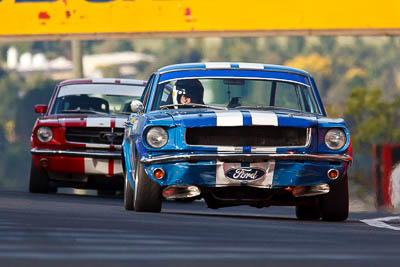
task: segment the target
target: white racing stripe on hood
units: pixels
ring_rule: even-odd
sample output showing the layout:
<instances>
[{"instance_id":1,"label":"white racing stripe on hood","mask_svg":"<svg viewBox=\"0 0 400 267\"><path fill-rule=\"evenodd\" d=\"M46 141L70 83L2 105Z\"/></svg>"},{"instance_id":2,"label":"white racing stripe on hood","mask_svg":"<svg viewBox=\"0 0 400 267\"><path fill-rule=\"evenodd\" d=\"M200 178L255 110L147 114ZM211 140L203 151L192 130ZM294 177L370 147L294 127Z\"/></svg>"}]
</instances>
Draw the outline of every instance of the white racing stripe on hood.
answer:
<instances>
[{"instance_id":1,"label":"white racing stripe on hood","mask_svg":"<svg viewBox=\"0 0 400 267\"><path fill-rule=\"evenodd\" d=\"M217 125L215 126L243 126L243 116L241 112L239 111L231 111L229 112L215 112L217 121Z\"/></svg>"},{"instance_id":2,"label":"white racing stripe on hood","mask_svg":"<svg viewBox=\"0 0 400 267\"><path fill-rule=\"evenodd\" d=\"M250 111L250 112L252 119L252 125L261 125L274 126L278 126L278 118L276 114L272 112L260 111Z\"/></svg>"},{"instance_id":3,"label":"white racing stripe on hood","mask_svg":"<svg viewBox=\"0 0 400 267\"><path fill-rule=\"evenodd\" d=\"M239 68L248 69L264 69L264 65L263 64L253 63L239 63Z\"/></svg>"},{"instance_id":4,"label":"white racing stripe on hood","mask_svg":"<svg viewBox=\"0 0 400 267\"><path fill-rule=\"evenodd\" d=\"M229 69L231 68L231 64L226 62L213 62L209 63L205 63L206 68L213 69Z\"/></svg>"},{"instance_id":5,"label":"white racing stripe on hood","mask_svg":"<svg viewBox=\"0 0 400 267\"><path fill-rule=\"evenodd\" d=\"M94 83L115 83L115 79L105 78L93 78L92 81Z\"/></svg>"},{"instance_id":6,"label":"white racing stripe on hood","mask_svg":"<svg viewBox=\"0 0 400 267\"><path fill-rule=\"evenodd\" d=\"M86 120L86 126L89 127L111 127L111 118L107 117L103 118L98 118L88 117Z\"/></svg>"}]
</instances>

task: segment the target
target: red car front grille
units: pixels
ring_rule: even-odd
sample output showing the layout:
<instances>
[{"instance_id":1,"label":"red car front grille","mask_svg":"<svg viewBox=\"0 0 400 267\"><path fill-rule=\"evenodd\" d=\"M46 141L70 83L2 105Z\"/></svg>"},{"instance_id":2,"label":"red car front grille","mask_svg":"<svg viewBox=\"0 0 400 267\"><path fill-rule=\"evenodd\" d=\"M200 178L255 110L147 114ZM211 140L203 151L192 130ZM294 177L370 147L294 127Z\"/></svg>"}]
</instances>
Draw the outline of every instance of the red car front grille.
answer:
<instances>
[{"instance_id":1,"label":"red car front grille","mask_svg":"<svg viewBox=\"0 0 400 267\"><path fill-rule=\"evenodd\" d=\"M117 145L121 145L123 140L124 132L124 128L115 128L93 127L66 127L65 137L66 141L71 142L85 143L102 144Z\"/></svg>"}]
</instances>

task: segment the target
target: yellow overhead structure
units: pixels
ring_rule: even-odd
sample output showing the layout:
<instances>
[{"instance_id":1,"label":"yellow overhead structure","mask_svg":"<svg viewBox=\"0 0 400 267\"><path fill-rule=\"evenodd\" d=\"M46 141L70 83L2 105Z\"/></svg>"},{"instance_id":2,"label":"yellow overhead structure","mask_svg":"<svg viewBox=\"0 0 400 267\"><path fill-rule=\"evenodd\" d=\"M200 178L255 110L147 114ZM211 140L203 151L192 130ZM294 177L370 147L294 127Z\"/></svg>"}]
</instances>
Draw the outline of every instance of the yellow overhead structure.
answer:
<instances>
[{"instance_id":1,"label":"yellow overhead structure","mask_svg":"<svg viewBox=\"0 0 400 267\"><path fill-rule=\"evenodd\" d=\"M400 34L400 0L342 0L328 1L306 0L287 0L277 1L255 0L99 0L0 0L0 41L22 40L81 39L108 38L155 37L238 36L285 35L374 35Z\"/></svg>"}]
</instances>

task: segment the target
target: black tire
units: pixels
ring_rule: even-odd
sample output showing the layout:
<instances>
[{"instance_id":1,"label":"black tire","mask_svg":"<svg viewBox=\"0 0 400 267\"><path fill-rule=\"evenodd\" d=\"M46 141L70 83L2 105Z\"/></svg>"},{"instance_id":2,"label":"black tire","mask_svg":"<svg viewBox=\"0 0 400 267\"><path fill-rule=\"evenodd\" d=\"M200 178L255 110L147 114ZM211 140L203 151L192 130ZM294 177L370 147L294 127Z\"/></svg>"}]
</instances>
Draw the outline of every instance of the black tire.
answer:
<instances>
[{"instance_id":1,"label":"black tire","mask_svg":"<svg viewBox=\"0 0 400 267\"><path fill-rule=\"evenodd\" d=\"M133 203L133 196L134 192L131 187L128 180L128 175L126 169L124 172L124 204L125 210L129 210L130 211L134 210Z\"/></svg>"},{"instance_id":2,"label":"black tire","mask_svg":"<svg viewBox=\"0 0 400 267\"><path fill-rule=\"evenodd\" d=\"M38 169L35 166L33 162L31 162L30 177L29 187L29 191L32 193L48 193L49 191L49 179L48 174L44 170Z\"/></svg>"},{"instance_id":3,"label":"black tire","mask_svg":"<svg viewBox=\"0 0 400 267\"><path fill-rule=\"evenodd\" d=\"M328 221L343 221L348 218L349 208L349 203L348 182L348 178L347 174L337 182L330 184L330 192L327 194L321 197L320 201L321 205L321 216L323 220Z\"/></svg>"},{"instance_id":4,"label":"black tire","mask_svg":"<svg viewBox=\"0 0 400 267\"><path fill-rule=\"evenodd\" d=\"M156 182L152 180L147 176L141 163L137 157L136 161L135 172L135 185L133 197L133 207L135 211L140 212L160 212L162 205L162 189L160 185Z\"/></svg>"},{"instance_id":5,"label":"black tire","mask_svg":"<svg viewBox=\"0 0 400 267\"><path fill-rule=\"evenodd\" d=\"M296 206L296 216L298 219L305 220L318 220L321 216L320 208L318 203L317 201L313 201L313 202L307 205L302 205Z\"/></svg>"},{"instance_id":6,"label":"black tire","mask_svg":"<svg viewBox=\"0 0 400 267\"><path fill-rule=\"evenodd\" d=\"M220 208L220 206L217 200L210 194L206 194L204 197L204 199L208 208L212 209L216 209Z\"/></svg>"}]
</instances>

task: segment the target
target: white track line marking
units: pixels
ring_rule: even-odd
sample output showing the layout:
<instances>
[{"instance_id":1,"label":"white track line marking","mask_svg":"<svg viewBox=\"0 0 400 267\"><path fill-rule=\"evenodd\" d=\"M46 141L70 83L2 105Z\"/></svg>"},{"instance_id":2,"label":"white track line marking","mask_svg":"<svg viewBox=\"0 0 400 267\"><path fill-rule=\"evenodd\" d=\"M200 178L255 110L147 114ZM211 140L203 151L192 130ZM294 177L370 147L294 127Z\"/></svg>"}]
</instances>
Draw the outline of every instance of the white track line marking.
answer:
<instances>
[{"instance_id":1,"label":"white track line marking","mask_svg":"<svg viewBox=\"0 0 400 267\"><path fill-rule=\"evenodd\" d=\"M367 223L366 224L374 227L391 229L392 230L400 230L400 227L393 226L386 223L391 221L398 220L400 221L400 216L392 216L388 217L384 217L380 218L370 219L361 220L361 222Z\"/></svg>"}]
</instances>

